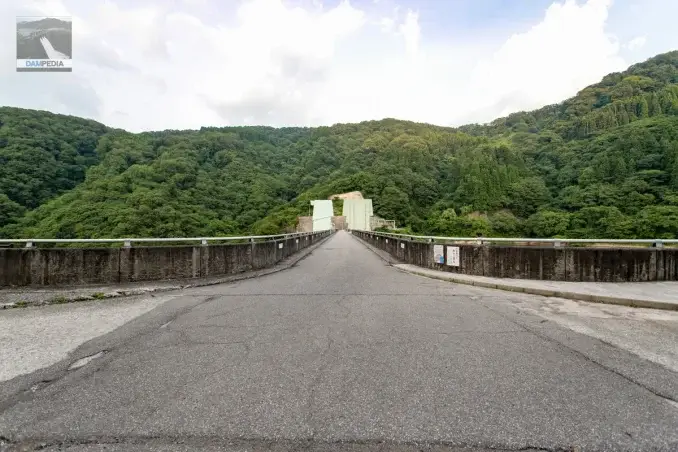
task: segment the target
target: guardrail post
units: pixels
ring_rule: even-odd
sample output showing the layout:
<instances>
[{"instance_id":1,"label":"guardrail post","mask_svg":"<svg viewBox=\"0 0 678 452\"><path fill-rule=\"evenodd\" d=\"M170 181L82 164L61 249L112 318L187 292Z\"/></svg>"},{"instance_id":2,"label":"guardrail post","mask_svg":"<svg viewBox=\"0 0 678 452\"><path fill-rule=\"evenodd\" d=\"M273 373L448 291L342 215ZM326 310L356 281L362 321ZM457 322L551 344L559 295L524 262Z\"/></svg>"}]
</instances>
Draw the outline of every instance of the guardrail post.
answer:
<instances>
[{"instance_id":1,"label":"guardrail post","mask_svg":"<svg viewBox=\"0 0 678 452\"><path fill-rule=\"evenodd\" d=\"M250 244L250 259L251 269L255 269L255 242L253 238L249 238L248 240Z\"/></svg>"},{"instance_id":2,"label":"guardrail post","mask_svg":"<svg viewBox=\"0 0 678 452\"><path fill-rule=\"evenodd\" d=\"M125 240L123 246L125 248L130 248L131 246L131 241L129 240Z\"/></svg>"},{"instance_id":3,"label":"guardrail post","mask_svg":"<svg viewBox=\"0 0 678 452\"><path fill-rule=\"evenodd\" d=\"M208 240L202 237L201 242L201 246L199 251L200 259L200 277L206 277L210 275L210 251L208 248Z\"/></svg>"},{"instance_id":4,"label":"guardrail post","mask_svg":"<svg viewBox=\"0 0 678 452\"><path fill-rule=\"evenodd\" d=\"M134 266L134 262L132 262L132 251L130 246L125 246L119 249L119 266L118 277L117 279L119 283L126 283L130 282L133 278Z\"/></svg>"}]
</instances>

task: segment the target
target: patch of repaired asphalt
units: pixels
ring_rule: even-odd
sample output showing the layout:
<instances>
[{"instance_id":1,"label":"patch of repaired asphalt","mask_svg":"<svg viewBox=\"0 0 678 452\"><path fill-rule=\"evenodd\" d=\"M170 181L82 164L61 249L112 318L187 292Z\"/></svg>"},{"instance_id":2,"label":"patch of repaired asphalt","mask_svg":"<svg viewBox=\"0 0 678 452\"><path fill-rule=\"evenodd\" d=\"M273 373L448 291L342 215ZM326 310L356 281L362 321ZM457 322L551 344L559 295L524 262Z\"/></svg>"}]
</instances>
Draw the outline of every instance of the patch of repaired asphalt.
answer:
<instances>
[{"instance_id":1,"label":"patch of repaired asphalt","mask_svg":"<svg viewBox=\"0 0 678 452\"><path fill-rule=\"evenodd\" d=\"M136 298L125 298L84 302L74 304L54 305L0 311L0 363L0 381L5 381L13 378L59 362L84 342L109 332L177 296L163 296Z\"/></svg>"}]
</instances>

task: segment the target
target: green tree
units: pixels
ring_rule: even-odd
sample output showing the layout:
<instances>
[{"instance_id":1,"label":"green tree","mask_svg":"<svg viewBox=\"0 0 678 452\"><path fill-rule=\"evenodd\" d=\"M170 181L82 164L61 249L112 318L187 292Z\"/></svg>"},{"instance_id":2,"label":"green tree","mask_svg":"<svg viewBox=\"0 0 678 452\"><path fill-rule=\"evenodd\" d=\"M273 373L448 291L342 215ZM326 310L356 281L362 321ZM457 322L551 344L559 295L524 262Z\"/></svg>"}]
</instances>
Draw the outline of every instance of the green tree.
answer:
<instances>
[{"instance_id":1,"label":"green tree","mask_svg":"<svg viewBox=\"0 0 678 452\"><path fill-rule=\"evenodd\" d=\"M649 104L649 116L654 116L662 114L662 109L660 105L658 97L656 93L652 93Z\"/></svg>"},{"instance_id":2,"label":"green tree","mask_svg":"<svg viewBox=\"0 0 678 452\"><path fill-rule=\"evenodd\" d=\"M582 209L573 215L570 226L572 230L569 235L576 238L606 238L615 239L629 237L633 237L633 224L630 218L627 218L620 210L615 207L605 206L598 206L594 207L587 207Z\"/></svg>"},{"instance_id":3,"label":"green tree","mask_svg":"<svg viewBox=\"0 0 678 452\"><path fill-rule=\"evenodd\" d=\"M660 214L671 220L678 186L678 52L668 52L609 76L565 101L528 112L517 112L483 125L473 124L454 129L391 119L325 127L206 127L191 131L171 130L133 134L83 119L31 110L0 108L0 229L5 236L74 237L221 235L289 231L295 228L298 216L308 214L309 201L356 190L373 200L376 214L397 221L403 230L428 231L446 235L542 235L633 237L648 234L675 234Z\"/></svg>"},{"instance_id":4,"label":"green tree","mask_svg":"<svg viewBox=\"0 0 678 452\"><path fill-rule=\"evenodd\" d=\"M639 102L638 104L637 111L637 115L639 119L647 118L649 115L649 108L647 100L643 97Z\"/></svg>"},{"instance_id":5,"label":"green tree","mask_svg":"<svg viewBox=\"0 0 678 452\"><path fill-rule=\"evenodd\" d=\"M526 222L526 227L529 235L538 238L548 238L565 236L569 228L571 214L565 212L542 210L530 216Z\"/></svg>"},{"instance_id":6,"label":"green tree","mask_svg":"<svg viewBox=\"0 0 678 452\"><path fill-rule=\"evenodd\" d=\"M389 185L384 188L375 207L375 210L382 218L396 220L397 223L404 223L404 221L408 216L410 211L409 206L409 200L407 194L392 185Z\"/></svg>"},{"instance_id":7,"label":"green tree","mask_svg":"<svg viewBox=\"0 0 678 452\"><path fill-rule=\"evenodd\" d=\"M523 233L523 227L520 220L509 211L501 210L489 216L489 221L492 233L493 236L504 237L520 237Z\"/></svg>"},{"instance_id":8,"label":"green tree","mask_svg":"<svg viewBox=\"0 0 678 452\"><path fill-rule=\"evenodd\" d=\"M673 239L678 238L678 206L647 206L638 213L634 218L634 222L638 238L651 239L655 238L664 239Z\"/></svg>"},{"instance_id":9,"label":"green tree","mask_svg":"<svg viewBox=\"0 0 678 452\"><path fill-rule=\"evenodd\" d=\"M541 177L529 177L518 181L512 184L509 190L510 196L509 208L521 217L525 218L536 212L538 208L550 203L550 193L548 188Z\"/></svg>"},{"instance_id":10,"label":"green tree","mask_svg":"<svg viewBox=\"0 0 678 452\"><path fill-rule=\"evenodd\" d=\"M0 228L5 226L18 220L24 213L26 209L22 206L8 198L6 194L0 193Z\"/></svg>"}]
</instances>

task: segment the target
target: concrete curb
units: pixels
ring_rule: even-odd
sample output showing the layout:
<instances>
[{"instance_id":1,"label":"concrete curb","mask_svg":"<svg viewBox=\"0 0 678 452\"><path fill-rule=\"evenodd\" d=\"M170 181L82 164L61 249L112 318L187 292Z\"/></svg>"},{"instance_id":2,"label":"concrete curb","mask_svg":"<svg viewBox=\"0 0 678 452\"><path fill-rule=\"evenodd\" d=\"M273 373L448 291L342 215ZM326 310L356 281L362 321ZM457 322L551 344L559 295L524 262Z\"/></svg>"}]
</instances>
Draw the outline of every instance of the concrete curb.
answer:
<instances>
[{"instance_id":1,"label":"concrete curb","mask_svg":"<svg viewBox=\"0 0 678 452\"><path fill-rule=\"evenodd\" d=\"M597 295L591 294L526 287L522 287L498 283L493 283L482 281L473 281L452 276L434 275L414 270L393 266L398 270L403 272L434 279L486 288L536 295L597 303L627 306L632 307L647 308L674 311L678 311L678 303L669 303L660 301Z\"/></svg>"},{"instance_id":2,"label":"concrete curb","mask_svg":"<svg viewBox=\"0 0 678 452\"><path fill-rule=\"evenodd\" d=\"M678 303L673 303L661 301L598 295L568 291L560 291L556 290L517 286L506 284L482 281L475 281L463 278L457 277L453 274L445 275L434 275L421 271L402 268L398 266L399 261L386 252L375 248L357 237L353 237L362 243L371 251L396 269L403 272L433 279L485 288L550 297L605 304L618 305L630 307L645 308L673 311L678 311Z\"/></svg>"},{"instance_id":3,"label":"concrete curb","mask_svg":"<svg viewBox=\"0 0 678 452\"><path fill-rule=\"evenodd\" d=\"M93 295L60 295L50 294L49 289L45 290L45 298L38 301L24 301L0 303L0 310L7 309L41 306L107 299L166 292L191 288L208 286L233 282L260 277L286 270L292 267L309 255L317 248L331 238L334 233L322 240L292 255L270 268L207 279L181 280L181 283L173 284L169 281L148 281L148 285L164 283L168 284L160 287L143 287L122 289L106 292L98 291L96 286L87 288L74 288L74 290L92 291Z\"/></svg>"}]
</instances>

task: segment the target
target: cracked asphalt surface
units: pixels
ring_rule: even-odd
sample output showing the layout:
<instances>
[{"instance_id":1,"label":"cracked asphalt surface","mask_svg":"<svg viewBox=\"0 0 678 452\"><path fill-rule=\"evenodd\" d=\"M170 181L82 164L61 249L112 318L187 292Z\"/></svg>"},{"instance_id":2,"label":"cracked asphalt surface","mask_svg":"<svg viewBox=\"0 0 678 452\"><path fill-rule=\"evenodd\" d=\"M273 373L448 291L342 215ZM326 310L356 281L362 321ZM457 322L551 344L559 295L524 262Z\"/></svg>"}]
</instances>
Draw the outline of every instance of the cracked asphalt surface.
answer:
<instances>
[{"instance_id":1,"label":"cracked asphalt surface","mask_svg":"<svg viewBox=\"0 0 678 452\"><path fill-rule=\"evenodd\" d=\"M0 383L0 449L23 450L116 451L120 450L329 451L571 450L678 451L678 373L592 337L567 329L506 301L521 296L432 280L396 271L348 233L339 232L289 270L236 283L192 289L107 334L85 343L65 360L41 370ZM103 352L74 370L67 370L73 362Z\"/></svg>"}]
</instances>

